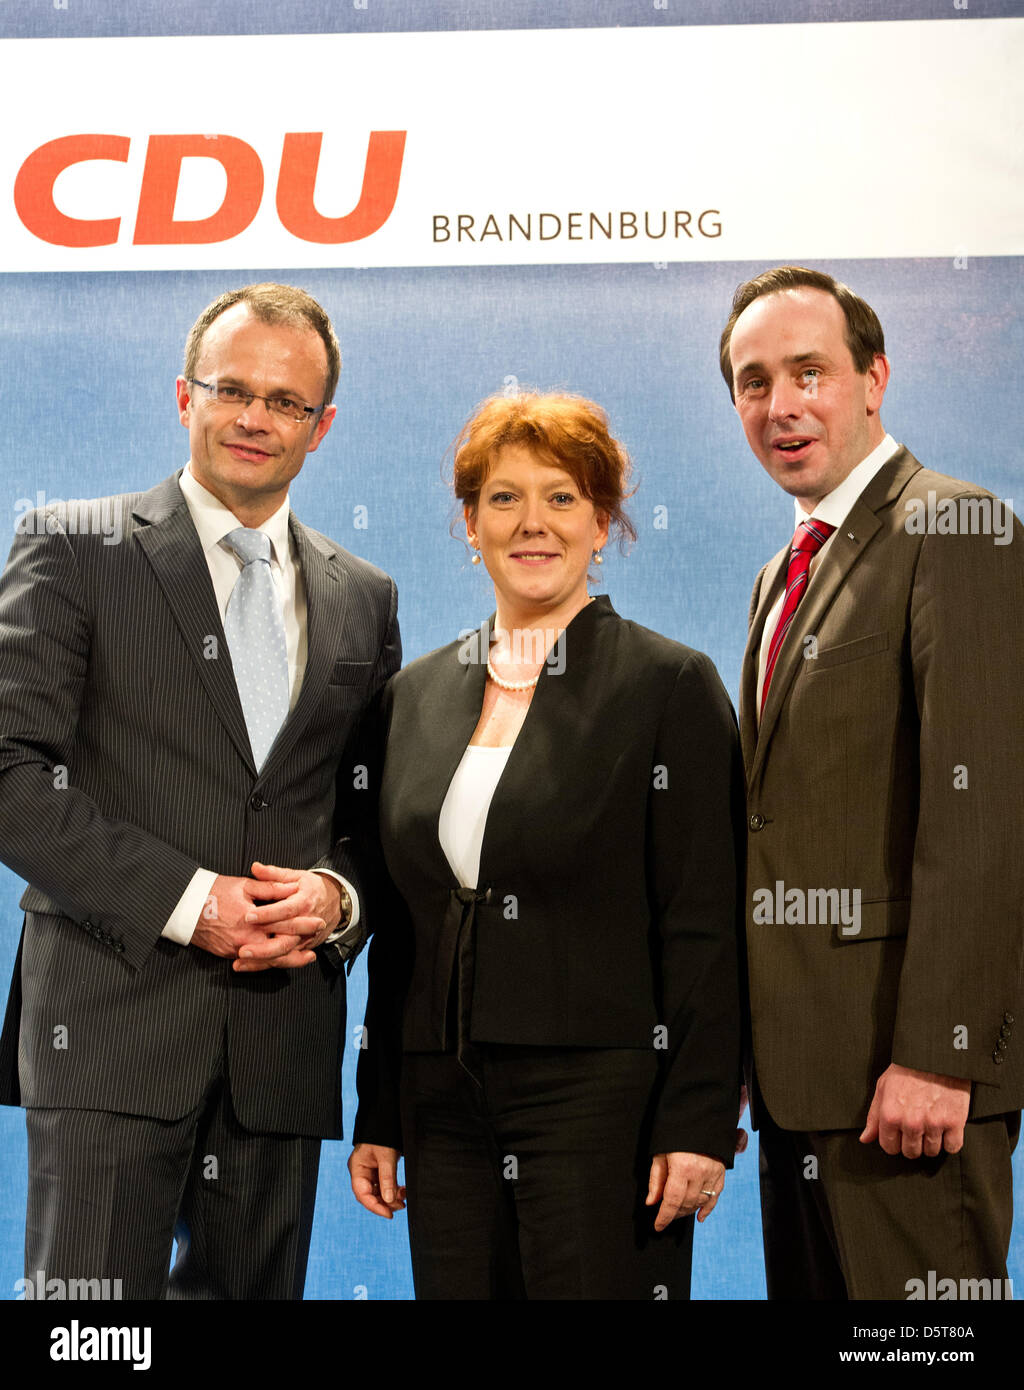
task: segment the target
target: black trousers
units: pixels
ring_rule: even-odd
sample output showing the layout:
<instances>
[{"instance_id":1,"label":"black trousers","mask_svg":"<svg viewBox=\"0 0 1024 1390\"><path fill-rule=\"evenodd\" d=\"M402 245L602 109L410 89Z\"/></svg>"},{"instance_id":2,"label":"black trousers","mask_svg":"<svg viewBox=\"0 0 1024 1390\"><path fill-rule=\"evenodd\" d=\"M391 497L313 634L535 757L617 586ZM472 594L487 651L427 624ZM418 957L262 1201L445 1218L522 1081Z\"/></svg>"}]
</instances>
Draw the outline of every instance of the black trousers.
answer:
<instances>
[{"instance_id":1,"label":"black trousers","mask_svg":"<svg viewBox=\"0 0 1024 1390\"><path fill-rule=\"evenodd\" d=\"M857 1130L809 1133L778 1129L762 1104L759 1117L760 1178L768 1299L815 1300L905 1299L935 1295L939 1280L954 1280L958 1298L985 1296L972 1290L970 1281L987 1280L988 1297L1007 1298L1006 1263L1012 1220L1012 1154L1020 1126L1020 1112L968 1122L961 1152L914 1160L887 1155L878 1144L860 1145Z\"/></svg>"},{"instance_id":2,"label":"black trousers","mask_svg":"<svg viewBox=\"0 0 1024 1390\"><path fill-rule=\"evenodd\" d=\"M645 1207L650 1165L647 1137L658 1061L652 1050L562 1048L476 1044L473 1049L479 1085L451 1054L405 1054L402 1103L409 1224L414 1281L417 1299L688 1299L694 1217L677 1219L665 1232L654 1233L655 1206Z\"/></svg>"},{"instance_id":3,"label":"black trousers","mask_svg":"<svg viewBox=\"0 0 1024 1390\"><path fill-rule=\"evenodd\" d=\"M89 1110L29 1109L26 1113L29 1155L29 1185L26 1230L26 1279L72 1281L120 1281L119 1296L125 1299L301 1299L314 1210L320 1140L299 1137L251 1134L235 1119L227 1084L220 1078L200 1108L175 1122ZM179 1243L174 1269L168 1274L173 1238Z\"/></svg>"}]
</instances>

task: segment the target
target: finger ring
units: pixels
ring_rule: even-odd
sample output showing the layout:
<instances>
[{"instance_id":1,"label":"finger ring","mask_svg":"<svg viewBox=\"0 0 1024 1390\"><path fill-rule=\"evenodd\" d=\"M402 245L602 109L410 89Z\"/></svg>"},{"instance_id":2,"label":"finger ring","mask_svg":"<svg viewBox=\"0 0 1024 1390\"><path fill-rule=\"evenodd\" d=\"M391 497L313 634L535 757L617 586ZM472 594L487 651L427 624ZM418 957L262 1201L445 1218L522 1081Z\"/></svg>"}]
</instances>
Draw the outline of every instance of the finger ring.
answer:
<instances>
[{"instance_id":1,"label":"finger ring","mask_svg":"<svg viewBox=\"0 0 1024 1390\"><path fill-rule=\"evenodd\" d=\"M702 1195L710 1197L715 1197L717 1194L713 1191L709 1191L705 1189L701 1190Z\"/></svg>"}]
</instances>

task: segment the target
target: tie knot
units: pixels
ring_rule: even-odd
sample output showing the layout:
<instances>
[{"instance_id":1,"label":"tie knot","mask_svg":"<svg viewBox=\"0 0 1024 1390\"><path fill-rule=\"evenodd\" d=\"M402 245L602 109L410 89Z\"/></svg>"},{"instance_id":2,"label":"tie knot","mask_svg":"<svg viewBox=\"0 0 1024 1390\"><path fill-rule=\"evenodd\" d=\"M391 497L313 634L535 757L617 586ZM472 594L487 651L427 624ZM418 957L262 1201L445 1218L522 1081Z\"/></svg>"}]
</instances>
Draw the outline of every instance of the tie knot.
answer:
<instances>
[{"instance_id":1,"label":"tie knot","mask_svg":"<svg viewBox=\"0 0 1024 1390\"><path fill-rule=\"evenodd\" d=\"M238 528L223 537L226 543L245 565L261 560L269 562L271 558L271 539L261 530L246 528Z\"/></svg>"},{"instance_id":2,"label":"tie knot","mask_svg":"<svg viewBox=\"0 0 1024 1390\"><path fill-rule=\"evenodd\" d=\"M451 890L452 896L464 906L471 904L490 902L491 894L490 889L481 890L463 886Z\"/></svg>"},{"instance_id":3,"label":"tie knot","mask_svg":"<svg viewBox=\"0 0 1024 1390\"><path fill-rule=\"evenodd\" d=\"M834 531L835 527L825 522L816 519L812 519L800 523L795 532L791 546L792 551L813 554L817 552Z\"/></svg>"}]
</instances>

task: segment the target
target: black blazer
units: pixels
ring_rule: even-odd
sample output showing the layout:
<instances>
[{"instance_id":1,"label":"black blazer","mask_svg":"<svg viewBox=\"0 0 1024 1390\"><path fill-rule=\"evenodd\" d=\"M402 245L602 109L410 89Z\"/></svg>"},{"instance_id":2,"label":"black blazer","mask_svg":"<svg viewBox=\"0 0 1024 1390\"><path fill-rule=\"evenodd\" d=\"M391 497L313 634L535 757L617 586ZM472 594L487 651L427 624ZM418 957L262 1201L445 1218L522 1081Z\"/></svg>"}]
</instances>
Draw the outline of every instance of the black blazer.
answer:
<instances>
[{"instance_id":1,"label":"black blazer","mask_svg":"<svg viewBox=\"0 0 1024 1390\"><path fill-rule=\"evenodd\" d=\"M304 969L238 975L228 961L161 937L163 927L197 867L244 876L254 859L290 867L332 866L355 883L364 913L372 910L361 867L360 837L373 841L374 826L351 769L361 755L350 745L369 699L400 662L395 586L385 574L290 518L307 596L307 663L300 696L259 773L255 768L206 559L175 475L148 492L30 513L0 583L0 858L27 881L25 926L0 1049L0 1100L32 1106L69 1106L174 1119L199 1105L226 1045L232 1101L241 1124L254 1130L337 1138L341 1131L340 1073L345 1041L345 979L328 946ZM107 546L89 516L117 519L121 540Z\"/></svg>"},{"instance_id":2,"label":"black blazer","mask_svg":"<svg viewBox=\"0 0 1024 1390\"><path fill-rule=\"evenodd\" d=\"M734 1144L739 1050L735 931L737 900L736 827L741 823L743 787L735 719L726 693L709 658L619 617L605 596L587 605L566 628L563 672L544 666L527 716L491 802L482 849L478 889L490 891L476 913L476 959L470 1036L478 1042L657 1049L664 1061L651 1138L651 1151L703 1151L730 1163ZM370 994L355 1138L401 1147L397 1107L400 1036L406 1052L443 1050L446 1001L456 946L451 896L457 885L438 840L438 817L448 786L481 714L489 630L420 658L391 680L383 698L387 744L380 805L381 840L391 877L407 906L379 916L370 959Z\"/></svg>"}]
</instances>

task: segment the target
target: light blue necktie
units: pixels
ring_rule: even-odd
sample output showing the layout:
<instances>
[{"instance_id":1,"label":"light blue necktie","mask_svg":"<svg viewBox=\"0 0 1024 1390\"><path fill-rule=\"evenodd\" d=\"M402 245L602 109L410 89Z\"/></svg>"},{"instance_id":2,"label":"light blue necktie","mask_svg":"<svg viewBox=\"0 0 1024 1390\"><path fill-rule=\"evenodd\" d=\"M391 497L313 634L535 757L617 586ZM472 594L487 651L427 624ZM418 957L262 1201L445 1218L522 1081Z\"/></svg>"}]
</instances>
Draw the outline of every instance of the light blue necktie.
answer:
<instances>
[{"instance_id":1,"label":"light blue necktie","mask_svg":"<svg viewBox=\"0 0 1024 1390\"><path fill-rule=\"evenodd\" d=\"M244 563L229 599L223 625L256 767L259 771L289 711L289 674L282 604L270 567L271 545L269 537L258 529L238 528L224 537L225 542Z\"/></svg>"}]
</instances>

